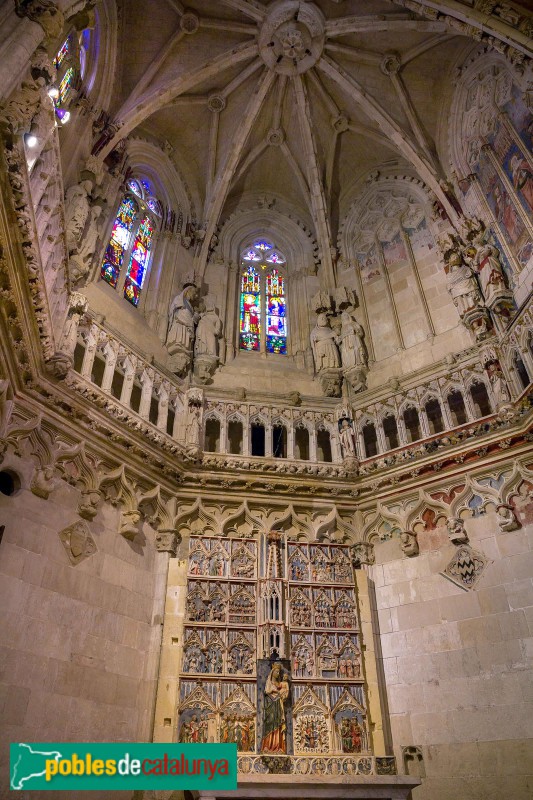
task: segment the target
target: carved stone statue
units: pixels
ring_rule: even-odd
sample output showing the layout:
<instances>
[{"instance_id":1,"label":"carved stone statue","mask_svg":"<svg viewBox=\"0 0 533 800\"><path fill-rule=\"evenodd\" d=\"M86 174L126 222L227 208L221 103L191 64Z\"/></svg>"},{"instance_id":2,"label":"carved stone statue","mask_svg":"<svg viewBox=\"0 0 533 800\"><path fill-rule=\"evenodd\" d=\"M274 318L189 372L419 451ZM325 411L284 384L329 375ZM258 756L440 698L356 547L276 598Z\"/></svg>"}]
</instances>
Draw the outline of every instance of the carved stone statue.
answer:
<instances>
[{"instance_id":1,"label":"carved stone statue","mask_svg":"<svg viewBox=\"0 0 533 800\"><path fill-rule=\"evenodd\" d=\"M493 362L487 365L487 370L492 389L496 403L497 408L510 403L511 399L508 385L501 368L499 362Z\"/></svg>"},{"instance_id":2,"label":"carved stone statue","mask_svg":"<svg viewBox=\"0 0 533 800\"><path fill-rule=\"evenodd\" d=\"M463 261L461 254L455 250L450 256L448 261L449 269L447 280L447 286L453 301L461 317L473 310L482 305L482 299L477 282L470 268Z\"/></svg>"},{"instance_id":3,"label":"carved stone statue","mask_svg":"<svg viewBox=\"0 0 533 800\"><path fill-rule=\"evenodd\" d=\"M329 324L328 316L324 313L320 313L317 318L317 322L315 327L311 333L311 343L315 364L315 368L318 373L325 369L340 368L340 358L335 335Z\"/></svg>"},{"instance_id":4,"label":"carved stone statue","mask_svg":"<svg viewBox=\"0 0 533 800\"><path fill-rule=\"evenodd\" d=\"M446 522L449 539L454 544L464 544L468 542L468 535L465 529L463 519L456 517L449 517Z\"/></svg>"},{"instance_id":5,"label":"carved stone statue","mask_svg":"<svg viewBox=\"0 0 533 800\"><path fill-rule=\"evenodd\" d=\"M68 251L71 253L76 252L88 218L90 210L90 204L89 200L93 187L92 181L88 180L84 180L68 188L65 194L65 229Z\"/></svg>"},{"instance_id":6,"label":"carved stone statue","mask_svg":"<svg viewBox=\"0 0 533 800\"><path fill-rule=\"evenodd\" d=\"M222 323L216 311L213 299L208 296L205 300L205 310L201 315L196 330L196 334L194 350L195 356L204 355L214 356L218 359L218 341L222 332Z\"/></svg>"},{"instance_id":7,"label":"carved stone statue","mask_svg":"<svg viewBox=\"0 0 533 800\"><path fill-rule=\"evenodd\" d=\"M407 557L413 557L419 555L419 547L417 539L417 535L411 531L403 531L400 535L400 545L402 550Z\"/></svg>"},{"instance_id":8,"label":"carved stone statue","mask_svg":"<svg viewBox=\"0 0 533 800\"><path fill-rule=\"evenodd\" d=\"M91 208L87 230L80 244L73 253L70 258L69 263L71 278L75 283L87 277L96 248L100 233L100 219L102 212L102 205L96 204Z\"/></svg>"},{"instance_id":9,"label":"carved stone statue","mask_svg":"<svg viewBox=\"0 0 533 800\"><path fill-rule=\"evenodd\" d=\"M519 528L519 524L513 509L510 505L501 504L496 507L496 511L499 527L502 532L509 532Z\"/></svg>"},{"instance_id":10,"label":"carved stone statue","mask_svg":"<svg viewBox=\"0 0 533 800\"><path fill-rule=\"evenodd\" d=\"M341 315L341 320L342 324L340 336L342 367L348 369L355 366L367 366L367 358L366 349L364 343L364 330L358 322L354 320L349 312L343 311Z\"/></svg>"},{"instance_id":11,"label":"carved stone statue","mask_svg":"<svg viewBox=\"0 0 533 800\"><path fill-rule=\"evenodd\" d=\"M348 418L339 419L339 437L343 458L357 457L355 437L352 423Z\"/></svg>"},{"instance_id":12,"label":"carved stone statue","mask_svg":"<svg viewBox=\"0 0 533 800\"><path fill-rule=\"evenodd\" d=\"M189 370L192 360L195 326L200 318L194 306L198 296L197 287L191 283L186 283L182 290L174 299L170 305L168 319L168 327L166 343L169 354L173 357L171 361L171 370L182 376Z\"/></svg>"}]
</instances>

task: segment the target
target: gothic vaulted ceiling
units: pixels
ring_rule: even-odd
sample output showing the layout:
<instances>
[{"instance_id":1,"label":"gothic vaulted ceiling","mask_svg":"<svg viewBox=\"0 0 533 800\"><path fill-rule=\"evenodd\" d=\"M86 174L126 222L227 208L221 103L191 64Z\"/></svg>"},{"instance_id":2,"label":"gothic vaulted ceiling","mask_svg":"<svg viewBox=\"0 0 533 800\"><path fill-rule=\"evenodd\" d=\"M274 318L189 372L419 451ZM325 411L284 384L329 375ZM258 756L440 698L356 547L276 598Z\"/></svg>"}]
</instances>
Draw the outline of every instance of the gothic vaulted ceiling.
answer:
<instances>
[{"instance_id":1,"label":"gothic vaulted ceiling","mask_svg":"<svg viewBox=\"0 0 533 800\"><path fill-rule=\"evenodd\" d=\"M433 189L444 174L435 145L454 62L470 40L455 35L443 22L424 18L389 0L275 0L190 0L186 8L177 0L151 0L148 20L145 4L124 0L119 20L122 51L119 79L114 83L113 114L120 127L120 135L139 135L169 144L198 207L195 212L211 234L225 214L250 195L264 194L282 197L314 222L318 239L324 244L336 241L337 227L362 177L388 162L413 170Z\"/></svg>"}]
</instances>

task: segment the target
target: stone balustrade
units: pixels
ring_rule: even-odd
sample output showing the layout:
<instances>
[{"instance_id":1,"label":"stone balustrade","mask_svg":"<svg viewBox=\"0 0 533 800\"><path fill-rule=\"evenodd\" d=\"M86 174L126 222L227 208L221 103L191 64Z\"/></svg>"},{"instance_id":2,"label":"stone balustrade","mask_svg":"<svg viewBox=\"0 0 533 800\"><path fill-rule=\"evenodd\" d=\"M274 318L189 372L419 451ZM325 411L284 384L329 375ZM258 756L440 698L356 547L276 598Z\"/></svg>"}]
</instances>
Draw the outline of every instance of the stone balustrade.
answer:
<instances>
[{"instance_id":1,"label":"stone balustrade","mask_svg":"<svg viewBox=\"0 0 533 800\"><path fill-rule=\"evenodd\" d=\"M392 394L374 391L374 401L368 404L369 392L358 394L351 406L315 404L273 403L205 398L203 389L184 390L177 378L162 367L151 363L122 342L101 323L83 313L73 313L67 321L62 349L72 357L75 370L85 381L126 409L130 418L142 420L185 447L202 454L205 466L217 469L263 470L321 477L343 477L345 473L337 420L345 415L352 420L357 458L361 462L372 460L392 451L418 451L427 441L446 441L448 432L493 419L503 405L485 363L478 353L467 354L443 368L441 374L417 385L406 387L391 381ZM522 347L521 356L529 367L520 382L512 376L513 365L503 364L508 377L509 397L518 398L524 390L531 364ZM511 353L517 352L516 331L505 345ZM484 361L504 353L490 345ZM194 405L201 408L191 415L191 393L195 393Z\"/></svg>"},{"instance_id":2,"label":"stone balustrade","mask_svg":"<svg viewBox=\"0 0 533 800\"><path fill-rule=\"evenodd\" d=\"M97 386L103 394L113 398L132 413L179 442L184 442L187 405L186 393L180 388L174 376L155 366L122 342L97 321L74 314L67 322L64 338L64 350L73 358L75 371L88 382Z\"/></svg>"}]
</instances>

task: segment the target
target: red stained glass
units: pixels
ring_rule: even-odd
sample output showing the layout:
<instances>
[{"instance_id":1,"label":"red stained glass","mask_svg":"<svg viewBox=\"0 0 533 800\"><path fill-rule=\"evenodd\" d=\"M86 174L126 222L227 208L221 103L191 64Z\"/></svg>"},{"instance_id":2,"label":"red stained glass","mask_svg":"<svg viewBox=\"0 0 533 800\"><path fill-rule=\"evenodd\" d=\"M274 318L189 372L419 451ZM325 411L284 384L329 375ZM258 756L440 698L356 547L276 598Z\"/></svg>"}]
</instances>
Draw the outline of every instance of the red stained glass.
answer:
<instances>
[{"instance_id":1,"label":"red stained glass","mask_svg":"<svg viewBox=\"0 0 533 800\"><path fill-rule=\"evenodd\" d=\"M124 258L124 254L128 244L134 219L137 212L137 207L132 198L126 197L122 202L115 220L111 237L105 253L101 271L101 277L112 286L116 288L117 283Z\"/></svg>"},{"instance_id":2,"label":"red stained glass","mask_svg":"<svg viewBox=\"0 0 533 800\"><path fill-rule=\"evenodd\" d=\"M260 349L261 301L260 290L260 277L251 265L242 275L241 284L240 315L240 349L256 351Z\"/></svg>"},{"instance_id":3,"label":"red stained glass","mask_svg":"<svg viewBox=\"0 0 533 800\"><path fill-rule=\"evenodd\" d=\"M147 215L142 221L139 227L133 247L128 268L124 291L124 295L134 306L138 305L140 294L146 273L151 245L153 239L154 229L150 219Z\"/></svg>"}]
</instances>

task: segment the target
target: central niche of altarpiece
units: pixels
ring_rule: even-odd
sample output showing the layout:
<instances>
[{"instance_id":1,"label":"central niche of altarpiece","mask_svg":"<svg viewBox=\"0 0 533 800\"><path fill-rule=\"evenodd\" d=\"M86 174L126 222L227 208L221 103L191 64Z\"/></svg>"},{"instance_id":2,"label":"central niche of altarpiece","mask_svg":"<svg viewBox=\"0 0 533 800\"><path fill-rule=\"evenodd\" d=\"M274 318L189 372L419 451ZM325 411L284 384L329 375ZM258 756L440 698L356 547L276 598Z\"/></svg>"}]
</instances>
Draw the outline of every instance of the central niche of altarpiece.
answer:
<instances>
[{"instance_id":1,"label":"central niche of altarpiece","mask_svg":"<svg viewBox=\"0 0 533 800\"><path fill-rule=\"evenodd\" d=\"M178 735L181 742L236 742L240 753L268 755L369 754L360 640L353 569L348 546L333 544L308 544L285 541L283 535L275 531L256 540L193 536L190 540L186 619L180 691Z\"/></svg>"}]
</instances>

